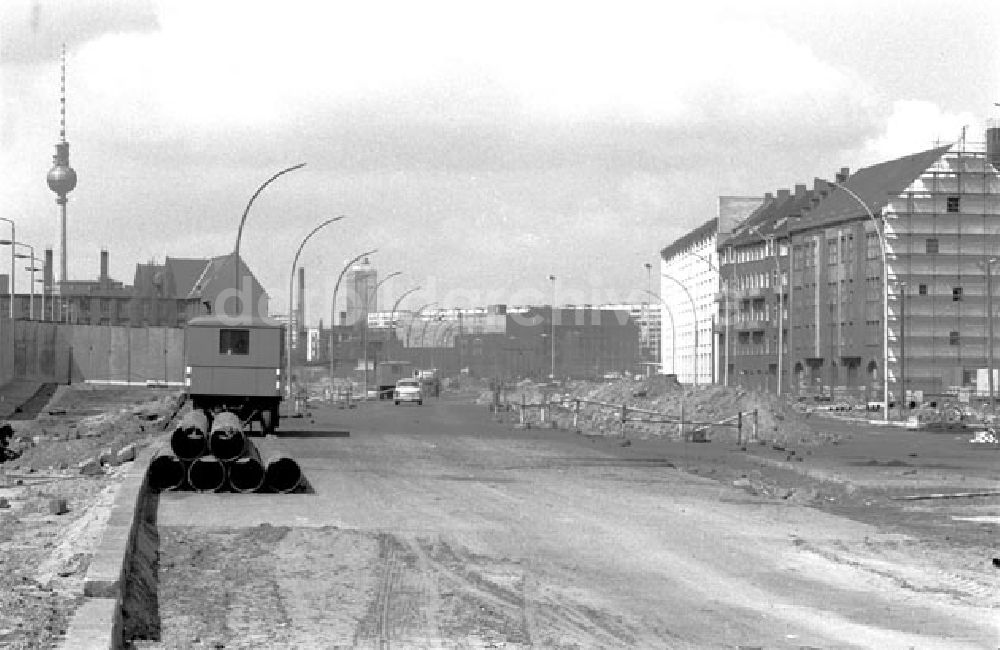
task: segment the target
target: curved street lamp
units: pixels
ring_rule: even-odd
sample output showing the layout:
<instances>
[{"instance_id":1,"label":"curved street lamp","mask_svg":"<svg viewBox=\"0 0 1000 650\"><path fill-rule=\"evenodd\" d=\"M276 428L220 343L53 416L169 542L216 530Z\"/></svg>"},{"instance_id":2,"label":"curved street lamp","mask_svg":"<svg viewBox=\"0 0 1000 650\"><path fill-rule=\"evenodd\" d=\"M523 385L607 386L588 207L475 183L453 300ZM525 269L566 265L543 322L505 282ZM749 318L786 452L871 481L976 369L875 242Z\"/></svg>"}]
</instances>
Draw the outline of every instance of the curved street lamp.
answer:
<instances>
[{"instance_id":1,"label":"curved street lamp","mask_svg":"<svg viewBox=\"0 0 1000 650\"><path fill-rule=\"evenodd\" d=\"M549 275L548 278L552 284L552 302L550 324L550 370L549 381L555 381L555 335L556 305L556 283L557 277L554 275Z\"/></svg>"},{"instance_id":2,"label":"curved street lamp","mask_svg":"<svg viewBox=\"0 0 1000 650\"><path fill-rule=\"evenodd\" d=\"M289 278L288 301L288 327L286 333L286 354L287 358L286 375L286 397L291 398L292 394L292 327L293 321L292 317L295 269L301 253L308 240L320 230L329 225L343 219L343 215L325 220L307 234L300 243L293 259ZM295 323L296 327L301 331L302 323Z\"/></svg>"},{"instance_id":3,"label":"curved street lamp","mask_svg":"<svg viewBox=\"0 0 1000 650\"><path fill-rule=\"evenodd\" d=\"M648 290L645 292L657 299L657 303L666 310L670 319L671 332L672 336L672 361L671 374L676 374L676 329L672 312L669 306L657 295Z\"/></svg>"},{"instance_id":4,"label":"curved street lamp","mask_svg":"<svg viewBox=\"0 0 1000 650\"><path fill-rule=\"evenodd\" d=\"M844 191L863 207L872 221L879 240L883 271L883 367L882 371L883 379L883 420L888 422L889 412L888 363L889 359L888 340L888 299L889 291L886 241L884 235L885 222L884 214L880 230L878 221L870 208L854 191L835 181L826 181L830 184Z\"/></svg>"},{"instance_id":5,"label":"curved street lamp","mask_svg":"<svg viewBox=\"0 0 1000 650\"><path fill-rule=\"evenodd\" d=\"M364 375L365 387L365 395L367 400L368 380L368 343L367 339L368 327L368 311L370 300L373 295L377 300L377 293L379 288L388 280L401 274L401 271L396 271L387 275L377 282L372 290L366 292L364 303L364 312L362 328L363 350Z\"/></svg>"},{"instance_id":6,"label":"curved street lamp","mask_svg":"<svg viewBox=\"0 0 1000 650\"><path fill-rule=\"evenodd\" d=\"M334 352L335 348L336 304L337 293L342 280L347 271L354 263L367 256L374 254L379 249L373 249L360 254L353 258L345 264L337 278L333 292L331 304L330 338L329 343L330 365L330 380L332 389L335 370L335 357Z\"/></svg>"},{"instance_id":7,"label":"curved street lamp","mask_svg":"<svg viewBox=\"0 0 1000 650\"><path fill-rule=\"evenodd\" d=\"M418 309L414 316L410 319L410 323L408 324L406 336L406 347L411 347L409 346L410 340L410 335L412 328L413 324L415 323L416 319L420 317L423 311L429 307L438 304L435 300L435 302L430 302L423 305Z\"/></svg>"},{"instance_id":8,"label":"curved street lamp","mask_svg":"<svg viewBox=\"0 0 1000 650\"><path fill-rule=\"evenodd\" d=\"M239 255L241 239L246 219L252 204L265 188L272 182L284 174L304 167L307 163L301 163L282 170L273 175L262 184L258 188L251 197L246 206L242 215L238 230L233 254L234 260L234 273L235 281L234 289L239 290L240 285L239 280Z\"/></svg>"},{"instance_id":9,"label":"curved street lamp","mask_svg":"<svg viewBox=\"0 0 1000 650\"><path fill-rule=\"evenodd\" d=\"M723 377L724 377L723 385L728 386L729 350L730 345L729 334L729 323L730 319L729 308L729 290L723 291L725 319L724 325L725 331L725 346L723 351L724 361ZM705 262L711 270L715 271L719 277L719 283L721 289L722 279L721 270L708 258L700 254L693 251L686 251L686 253L695 257ZM713 358L713 368L717 361Z\"/></svg>"},{"instance_id":10,"label":"curved street lamp","mask_svg":"<svg viewBox=\"0 0 1000 650\"><path fill-rule=\"evenodd\" d=\"M14 304L15 270L14 248L12 244L11 255L10 295L9 316L13 322L14 316L14 311L13 302ZM16 241L15 226L15 222L8 218L0 217L0 221L6 222L10 224L11 232L10 242Z\"/></svg>"},{"instance_id":11,"label":"curved street lamp","mask_svg":"<svg viewBox=\"0 0 1000 650\"><path fill-rule=\"evenodd\" d=\"M33 311L33 307L35 300L35 271L40 270L35 265L36 262L45 263L34 256L34 246L19 242L15 242L16 246L21 246L30 250L30 254L17 253L13 254L16 259L28 259L31 265L24 269L31 272L31 288L29 294L29 320L34 320ZM44 304L43 306L43 314L44 312Z\"/></svg>"},{"instance_id":12,"label":"curved street lamp","mask_svg":"<svg viewBox=\"0 0 1000 650\"><path fill-rule=\"evenodd\" d=\"M395 315L399 305L405 297L421 289L421 286L417 286L412 288L400 295L395 302L390 313L390 326L392 330L395 336Z\"/></svg>"},{"instance_id":13,"label":"curved street lamp","mask_svg":"<svg viewBox=\"0 0 1000 650\"><path fill-rule=\"evenodd\" d=\"M691 305L694 323L694 357L693 361L694 373L694 378L693 382L694 386L698 387L698 324L697 319L696 304L690 292L686 286L674 277L661 272L661 277L665 277L680 286L687 296Z\"/></svg>"}]
</instances>

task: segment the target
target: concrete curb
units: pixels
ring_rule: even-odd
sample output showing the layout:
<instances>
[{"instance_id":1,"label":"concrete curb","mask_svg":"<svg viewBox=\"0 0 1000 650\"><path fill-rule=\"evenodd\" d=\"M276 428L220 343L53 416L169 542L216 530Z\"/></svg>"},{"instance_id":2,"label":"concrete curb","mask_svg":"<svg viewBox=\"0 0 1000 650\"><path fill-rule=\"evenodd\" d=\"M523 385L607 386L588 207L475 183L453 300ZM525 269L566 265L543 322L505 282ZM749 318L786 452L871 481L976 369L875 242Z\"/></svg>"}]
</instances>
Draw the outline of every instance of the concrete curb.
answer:
<instances>
[{"instance_id":1,"label":"concrete curb","mask_svg":"<svg viewBox=\"0 0 1000 650\"><path fill-rule=\"evenodd\" d=\"M73 616L62 644L66 649L116 649L121 647L123 630L122 609L129 558L135 546L136 525L140 521L148 488L147 475L151 459L169 442L164 437L140 452L129 468L115 498L109 519L88 569L83 586L85 600Z\"/></svg>"}]
</instances>

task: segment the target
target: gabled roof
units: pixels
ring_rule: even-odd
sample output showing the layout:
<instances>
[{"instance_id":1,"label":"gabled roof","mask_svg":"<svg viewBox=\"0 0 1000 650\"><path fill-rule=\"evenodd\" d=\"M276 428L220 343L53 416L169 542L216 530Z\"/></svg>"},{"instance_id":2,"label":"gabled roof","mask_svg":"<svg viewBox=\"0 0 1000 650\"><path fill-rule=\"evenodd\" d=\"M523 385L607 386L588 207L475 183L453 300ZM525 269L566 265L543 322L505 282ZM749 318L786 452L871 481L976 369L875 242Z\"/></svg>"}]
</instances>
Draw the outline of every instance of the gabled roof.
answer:
<instances>
[{"instance_id":1,"label":"gabled roof","mask_svg":"<svg viewBox=\"0 0 1000 650\"><path fill-rule=\"evenodd\" d=\"M887 203L902 192L918 177L954 145L949 144L860 169L841 184L859 197L876 216ZM828 196L803 218L795 230L811 228L858 218L867 218L867 212L849 193L835 187Z\"/></svg>"},{"instance_id":2,"label":"gabled roof","mask_svg":"<svg viewBox=\"0 0 1000 650\"><path fill-rule=\"evenodd\" d=\"M764 204L741 224L727 241L726 245L741 245L758 241L763 237L774 235L780 237L787 236L790 219L802 214L804 210L812 205L814 198L829 187L829 182L822 179L815 179L813 189L805 189L805 186L797 186L796 193L780 196Z\"/></svg>"},{"instance_id":3,"label":"gabled roof","mask_svg":"<svg viewBox=\"0 0 1000 650\"><path fill-rule=\"evenodd\" d=\"M223 273L233 274L234 270L230 268L233 264L234 255L232 253L214 257L208 260L203 271L195 282L188 297L193 298L200 298L205 288ZM256 277L250 271L244 260L240 257L237 261L240 275L245 275L250 277L254 285L255 289L259 289L262 294L268 296L267 292ZM221 284L229 284L229 278Z\"/></svg>"},{"instance_id":4,"label":"gabled roof","mask_svg":"<svg viewBox=\"0 0 1000 650\"><path fill-rule=\"evenodd\" d=\"M203 259L183 258L175 258L167 257L166 261L166 265L173 277L177 296L185 298L190 297L192 291L199 278L203 273L210 260Z\"/></svg>"}]
</instances>

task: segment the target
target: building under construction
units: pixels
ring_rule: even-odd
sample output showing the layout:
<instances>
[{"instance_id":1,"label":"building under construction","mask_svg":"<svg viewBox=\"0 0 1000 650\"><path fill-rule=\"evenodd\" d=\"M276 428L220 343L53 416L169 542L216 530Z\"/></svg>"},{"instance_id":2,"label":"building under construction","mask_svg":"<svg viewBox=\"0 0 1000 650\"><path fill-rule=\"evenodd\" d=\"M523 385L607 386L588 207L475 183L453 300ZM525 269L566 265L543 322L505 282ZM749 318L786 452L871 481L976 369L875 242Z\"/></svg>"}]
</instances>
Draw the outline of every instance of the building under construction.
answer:
<instances>
[{"instance_id":1,"label":"building under construction","mask_svg":"<svg viewBox=\"0 0 1000 650\"><path fill-rule=\"evenodd\" d=\"M794 193L780 191L734 230L733 236L720 240L720 322L732 332L722 351L731 385L832 398L851 397L881 402L887 391L890 402L988 398L991 393L988 371L999 334L992 326L997 291L991 280L1000 249L1000 127L990 125L986 146L960 143L938 147L867 167L852 174L845 168L831 181L816 180L811 191L800 185Z\"/></svg>"}]
</instances>

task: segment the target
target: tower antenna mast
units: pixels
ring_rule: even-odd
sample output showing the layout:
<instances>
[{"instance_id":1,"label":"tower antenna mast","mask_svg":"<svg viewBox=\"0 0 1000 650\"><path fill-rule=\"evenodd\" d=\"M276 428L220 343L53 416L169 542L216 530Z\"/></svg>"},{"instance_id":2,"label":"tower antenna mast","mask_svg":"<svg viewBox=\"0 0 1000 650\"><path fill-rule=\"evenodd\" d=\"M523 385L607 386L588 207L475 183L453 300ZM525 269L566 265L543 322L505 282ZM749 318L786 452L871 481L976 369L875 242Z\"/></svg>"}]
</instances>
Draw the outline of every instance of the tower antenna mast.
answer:
<instances>
[{"instance_id":1,"label":"tower antenna mast","mask_svg":"<svg viewBox=\"0 0 1000 650\"><path fill-rule=\"evenodd\" d=\"M63 43L61 61L60 124L60 140L55 146L56 151L53 157L53 166L47 174L47 183L50 189L57 194L56 202L60 207L60 271L59 280L60 284L68 280L67 231L67 194L75 188L77 183L77 175L74 169L70 166L69 157L69 144L66 140L66 47Z\"/></svg>"}]
</instances>

